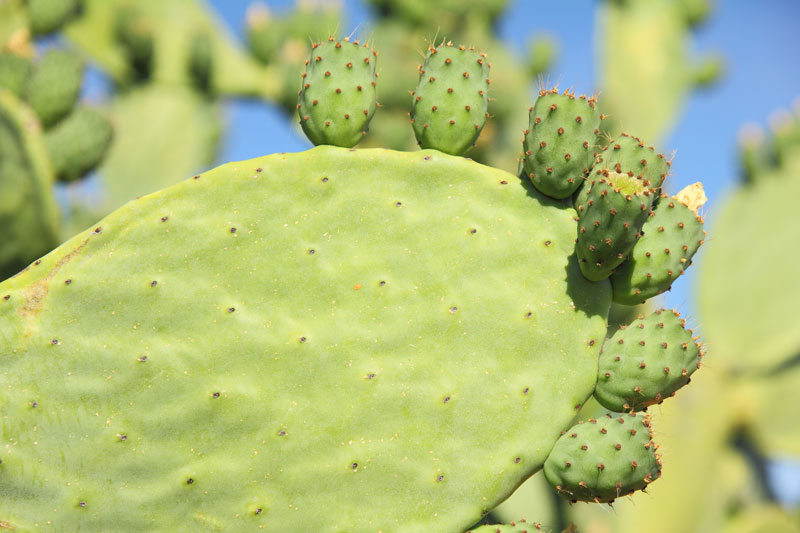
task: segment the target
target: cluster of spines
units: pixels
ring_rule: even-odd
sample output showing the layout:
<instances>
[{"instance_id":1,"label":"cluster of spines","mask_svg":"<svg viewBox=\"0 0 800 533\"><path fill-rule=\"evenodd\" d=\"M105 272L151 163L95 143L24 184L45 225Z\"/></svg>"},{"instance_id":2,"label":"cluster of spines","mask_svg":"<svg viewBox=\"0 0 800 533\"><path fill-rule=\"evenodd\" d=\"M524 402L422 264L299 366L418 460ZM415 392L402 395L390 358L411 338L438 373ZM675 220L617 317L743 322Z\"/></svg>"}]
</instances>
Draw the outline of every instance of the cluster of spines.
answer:
<instances>
[{"instance_id":1,"label":"cluster of spines","mask_svg":"<svg viewBox=\"0 0 800 533\"><path fill-rule=\"evenodd\" d=\"M524 131L522 161L524 173L543 194L559 199L571 196L589 174L594 160L600 121L606 117L598 112L596 97L577 96L568 90L561 93L556 88L549 90L541 90L534 106L529 108L529 127Z\"/></svg>"},{"instance_id":2,"label":"cluster of spines","mask_svg":"<svg viewBox=\"0 0 800 533\"><path fill-rule=\"evenodd\" d=\"M594 397L606 408L618 412L641 411L674 395L677 390L690 382L691 376L700 366L704 353L692 330L686 328L686 322L677 311L660 309L645 317L640 315L630 326L623 326L605 342L599 360L599 377Z\"/></svg>"},{"instance_id":3,"label":"cluster of spines","mask_svg":"<svg viewBox=\"0 0 800 533\"><path fill-rule=\"evenodd\" d=\"M303 74L297 109L304 132L315 145L327 144L345 147L351 147L358 143L364 135L377 106L376 94L377 76L375 68L378 52L369 50L369 46L346 38L341 42L330 36L327 42L313 43L311 58L306 61L306 70Z\"/></svg>"},{"instance_id":4,"label":"cluster of spines","mask_svg":"<svg viewBox=\"0 0 800 533\"><path fill-rule=\"evenodd\" d=\"M641 303L647 299L669 290L674 282L692 263L692 258L704 241L703 219L696 210L703 204L690 206L688 201L681 201L680 196L670 198L666 194L662 194L642 229L643 235L636 244L628 257L615 271L611 276L614 302L630 305ZM687 187L702 192L702 185L698 183Z\"/></svg>"},{"instance_id":5,"label":"cluster of spines","mask_svg":"<svg viewBox=\"0 0 800 533\"><path fill-rule=\"evenodd\" d=\"M556 443L544 465L545 477L558 493L573 502L581 501L600 503L611 503L618 497L631 495L637 490L643 490L661 475L660 455L657 451L658 446L653 442L649 418L630 413L615 417L610 414L586 422L582 421L563 433Z\"/></svg>"},{"instance_id":6,"label":"cluster of spines","mask_svg":"<svg viewBox=\"0 0 800 533\"><path fill-rule=\"evenodd\" d=\"M411 92L412 102L411 122L419 145L423 148L432 148L453 155L461 155L474 145L488 117L488 93L490 82L489 76L490 65L486 54L477 52L473 47L460 46L456 47L450 41L437 47L430 46L424 64L419 66L419 82L417 88Z\"/></svg>"}]
</instances>

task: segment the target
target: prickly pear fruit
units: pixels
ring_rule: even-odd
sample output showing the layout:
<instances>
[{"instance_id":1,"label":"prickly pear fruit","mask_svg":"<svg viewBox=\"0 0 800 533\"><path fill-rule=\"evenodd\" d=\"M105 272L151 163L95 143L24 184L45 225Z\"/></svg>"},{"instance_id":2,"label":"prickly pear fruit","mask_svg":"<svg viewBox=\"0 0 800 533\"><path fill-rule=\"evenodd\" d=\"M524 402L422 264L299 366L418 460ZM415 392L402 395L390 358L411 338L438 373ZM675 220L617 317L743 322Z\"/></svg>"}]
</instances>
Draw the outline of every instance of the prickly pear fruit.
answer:
<instances>
[{"instance_id":1,"label":"prickly pear fruit","mask_svg":"<svg viewBox=\"0 0 800 533\"><path fill-rule=\"evenodd\" d=\"M558 493L570 500L602 503L611 502L621 496L625 496L642 489L660 476L661 464L653 441L648 418L634 413L613 416L609 414L577 424L563 434L556 443L544 466L545 477Z\"/></svg>"},{"instance_id":2,"label":"prickly pear fruit","mask_svg":"<svg viewBox=\"0 0 800 533\"><path fill-rule=\"evenodd\" d=\"M598 383L595 392L595 398L606 408L616 412L639 411L650 405L663 401L689 382L691 376L699 367L702 353L699 345L694 342L691 330L685 329L685 322L677 312L662 309L654 312L646 318L641 316L628 326L620 328L613 336L605 341L600 359Z\"/></svg>"},{"instance_id":3,"label":"prickly pear fruit","mask_svg":"<svg viewBox=\"0 0 800 533\"><path fill-rule=\"evenodd\" d=\"M16 273L32 261L58 244L58 211L52 193L52 173L49 166L39 124L33 112L10 92L0 88L0 279Z\"/></svg>"},{"instance_id":4,"label":"prickly pear fruit","mask_svg":"<svg viewBox=\"0 0 800 533\"><path fill-rule=\"evenodd\" d=\"M348 38L338 41L331 37L327 40L313 45L310 59L306 63L306 71L302 77L302 86L297 107L303 131L315 145L326 144L351 148L361 140L376 109L376 69L377 52L371 50L366 44L360 45L358 41L351 42Z\"/></svg>"},{"instance_id":5,"label":"prickly pear fruit","mask_svg":"<svg viewBox=\"0 0 800 533\"><path fill-rule=\"evenodd\" d=\"M580 187L575 195L574 202L576 206L585 203L590 184L593 177L602 177L602 170L625 174L639 179L645 187L658 191L666 178L671 164L662 154L656 152L653 146L647 146L637 137L622 133L598 153L592 171L594 176L590 176Z\"/></svg>"},{"instance_id":6,"label":"prickly pear fruit","mask_svg":"<svg viewBox=\"0 0 800 533\"><path fill-rule=\"evenodd\" d=\"M83 73L83 64L81 60L75 53L61 49L51 49L46 52L36 65L28 81L25 97L28 104L37 114L45 127L51 126L69 114L79 96Z\"/></svg>"},{"instance_id":7,"label":"prickly pear fruit","mask_svg":"<svg viewBox=\"0 0 800 533\"><path fill-rule=\"evenodd\" d=\"M0 51L0 89L5 89L9 91L19 98L23 97L24 89L29 75L32 68L32 62L27 58L21 56L9 51Z\"/></svg>"},{"instance_id":8,"label":"prickly pear fruit","mask_svg":"<svg viewBox=\"0 0 800 533\"><path fill-rule=\"evenodd\" d=\"M78 0L28 0L26 5L30 28L33 34L38 35L48 34L58 30L62 26L76 13L78 6Z\"/></svg>"},{"instance_id":9,"label":"prickly pear fruit","mask_svg":"<svg viewBox=\"0 0 800 533\"><path fill-rule=\"evenodd\" d=\"M576 251L582 272L589 280L596 281L609 277L614 269L621 264L639 239L642 227L650 213L654 195L638 178L604 169L598 171L587 184L588 188L585 194L585 202L576 206L579 218Z\"/></svg>"},{"instance_id":10,"label":"prickly pear fruit","mask_svg":"<svg viewBox=\"0 0 800 533\"><path fill-rule=\"evenodd\" d=\"M97 166L104 156L112 140L113 130L109 119L99 111L87 107L77 106L73 112L63 120L45 133L45 141L56 178L62 181L73 181L82 177Z\"/></svg>"},{"instance_id":11,"label":"prickly pear fruit","mask_svg":"<svg viewBox=\"0 0 800 533\"><path fill-rule=\"evenodd\" d=\"M544 197L517 176L436 151L350 150L323 145L300 154L279 154L224 166L132 202L0 286L0 430L8 446L0 446L0 519L13 524L53 521L49 529L69 531L216 529L243 531L278 523L282 531L329 531L340 525L350 531L464 531L541 467L555 440L593 391L610 298L610 283L590 283L582 276L574 256L575 211Z\"/></svg>"},{"instance_id":12,"label":"prickly pear fruit","mask_svg":"<svg viewBox=\"0 0 800 533\"><path fill-rule=\"evenodd\" d=\"M419 145L423 148L432 148L453 155L461 155L473 146L481 131L488 115L489 65L486 55L478 52L472 47L454 46L449 42L436 47L430 46L424 63L419 69L419 82L413 94L413 109L411 115L413 127Z\"/></svg>"},{"instance_id":13,"label":"prickly pear fruit","mask_svg":"<svg viewBox=\"0 0 800 533\"><path fill-rule=\"evenodd\" d=\"M523 172L528 176L539 191L551 197L560 199L571 196L589 174L597 148L598 129L601 117L596 104L596 98L581 96L576 98L574 94L566 92L559 94L557 89L541 91L534 105L529 111L529 125L523 140Z\"/></svg>"},{"instance_id":14,"label":"prickly pear fruit","mask_svg":"<svg viewBox=\"0 0 800 533\"><path fill-rule=\"evenodd\" d=\"M705 196L702 190L702 184L697 183L687 187L673 198L663 195L653 209L652 214L643 225L642 236L635 245L629 256L615 271L611 276L614 302L630 305L642 303L647 299L669 290L672 284L692 263L692 258L704 241L703 219L698 214L698 210L705 202Z\"/></svg>"}]
</instances>

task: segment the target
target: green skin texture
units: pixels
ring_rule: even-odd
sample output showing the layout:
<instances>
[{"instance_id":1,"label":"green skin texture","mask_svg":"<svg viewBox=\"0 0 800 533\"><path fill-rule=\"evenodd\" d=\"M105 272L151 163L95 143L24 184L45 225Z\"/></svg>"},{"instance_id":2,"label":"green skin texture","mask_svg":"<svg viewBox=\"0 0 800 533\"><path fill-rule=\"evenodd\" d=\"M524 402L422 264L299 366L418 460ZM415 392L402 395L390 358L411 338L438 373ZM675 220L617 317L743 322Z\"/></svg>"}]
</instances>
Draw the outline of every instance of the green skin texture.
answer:
<instances>
[{"instance_id":1,"label":"green skin texture","mask_svg":"<svg viewBox=\"0 0 800 533\"><path fill-rule=\"evenodd\" d=\"M68 182L80 179L99 164L105 155L111 143L113 136L113 130L109 119L99 111L79 105L68 117L46 132L45 141L54 171L57 179Z\"/></svg>"},{"instance_id":2,"label":"green skin texture","mask_svg":"<svg viewBox=\"0 0 800 533\"><path fill-rule=\"evenodd\" d=\"M606 177L602 173L591 181L586 197L586 202L577 206L579 217L576 250L583 274L593 282L608 278L616 267L620 265L633 248L639 238L642 226L649 215L654 195L642 187L641 181L623 174L612 174Z\"/></svg>"},{"instance_id":3,"label":"green skin texture","mask_svg":"<svg viewBox=\"0 0 800 533\"><path fill-rule=\"evenodd\" d=\"M25 95L26 101L37 114L46 129L68 115L78 98L81 86L83 73L83 65L81 59L74 53L65 50L51 49L45 53L37 64L28 80Z\"/></svg>"},{"instance_id":4,"label":"green skin texture","mask_svg":"<svg viewBox=\"0 0 800 533\"><path fill-rule=\"evenodd\" d=\"M628 326L619 330L609 339L605 341L599 363L599 377L594 396L606 408L617 412L640 411L669 397L689 382L691 375L700 367L701 349L692 339L692 331L685 329L685 320L680 319L677 313L662 309L654 312L646 318L640 317Z\"/></svg>"},{"instance_id":5,"label":"green skin texture","mask_svg":"<svg viewBox=\"0 0 800 533\"><path fill-rule=\"evenodd\" d=\"M29 74L32 68L32 64L30 60L7 51L2 51L0 54L0 87L12 92L17 97L22 97L26 82Z\"/></svg>"},{"instance_id":6,"label":"green skin texture","mask_svg":"<svg viewBox=\"0 0 800 533\"><path fill-rule=\"evenodd\" d=\"M376 109L376 79L375 68L377 57L366 45L360 45L356 42L331 40L314 45L302 79L298 110L303 131L315 145L326 144L351 148L361 140Z\"/></svg>"},{"instance_id":7,"label":"green skin texture","mask_svg":"<svg viewBox=\"0 0 800 533\"><path fill-rule=\"evenodd\" d=\"M563 496L573 501L610 502L633 491L642 489L659 477L661 468L648 423L644 417L632 414L607 415L576 424L559 438L545 464L544 473L549 482ZM580 486L582 481L587 486Z\"/></svg>"},{"instance_id":8,"label":"green skin texture","mask_svg":"<svg viewBox=\"0 0 800 533\"><path fill-rule=\"evenodd\" d=\"M429 50L420 72L419 82L412 96L413 105L411 114L414 132L421 148L433 148L452 155L461 155L473 146L486 121L488 109L489 65L485 55L462 46L456 47L449 43Z\"/></svg>"},{"instance_id":9,"label":"green skin texture","mask_svg":"<svg viewBox=\"0 0 800 533\"><path fill-rule=\"evenodd\" d=\"M572 195L588 175L594 161L600 114L594 101L555 92L542 91L536 102L529 112L529 125L523 140L523 167L525 175L532 180L537 189L554 198L566 198Z\"/></svg>"},{"instance_id":10,"label":"green skin texture","mask_svg":"<svg viewBox=\"0 0 800 533\"><path fill-rule=\"evenodd\" d=\"M4 278L13 275L32 261L58 244L58 211L51 190L53 178L38 122L33 112L9 92L0 88L0 277Z\"/></svg>"},{"instance_id":11,"label":"green skin texture","mask_svg":"<svg viewBox=\"0 0 800 533\"><path fill-rule=\"evenodd\" d=\"M631 175L641 180L644 186L659 190L669 172L670 164L662 154L656 152L652 146L648 146L638 138L622 132L617 138L613 140L597 155L593 170L604 170ZM574 206L586 203L591 180L587 179L581 185L574 197Z\"/></svg>"},{"instance_id":12,"label":"green skin texture","mask_svg":"<svg viewBox=\"0 0 800 533\"><path fill-rule=\"evenodd\" d=\"M466 533L532 533L536 531L541 531L541 528L532 524L527 524L524 519L519 522L521 523L501 524L487 524L471 530Z\"/></svg>"},{"instance_id":13,"label":"green skin texture","mask_svg":"<svg viewBox=\"0 0 800 533\"><path fill-rule=\"evenodd\" d=\"M704 241L703 220L678 200L663 195L653 209L653 215L648 217L642 228L642 237L638 240L628 258L615 271L611 276L614 302L629 305L639 304L650 298L669 290L672 284L692 263L692 258Z\"/></svg>"},{"instance_id":14,"label":"green skin texture","mask_svg":"<svg viewBox=\"0 0 800 533\"><path fill-rule=\"evenodd\" d=\"M0 518L22 530L46 527L52 530L157 529L186 532L221 527L241 531L276 523L286 530L329 531L463 531L541 467L554 442L595 387L598 355L610 301L609 282L589 283L580 273L574 253L575 211L543 196L510 174L434 151L409 153L318 147L307 152L232 163L130 203L0 286L0 435Z\"/></svg>"},{"instance_id":15,"label":"green skin texture","mask_svg":"<svg viewBox=\"0 0 800 533\"><path fill-rule=\"evenodd\" d=\"M62 27L75 13L78 7L78 0L26 0L26 5L31 32L40 35L52 33Z\"/></svg>"}]
</instances>

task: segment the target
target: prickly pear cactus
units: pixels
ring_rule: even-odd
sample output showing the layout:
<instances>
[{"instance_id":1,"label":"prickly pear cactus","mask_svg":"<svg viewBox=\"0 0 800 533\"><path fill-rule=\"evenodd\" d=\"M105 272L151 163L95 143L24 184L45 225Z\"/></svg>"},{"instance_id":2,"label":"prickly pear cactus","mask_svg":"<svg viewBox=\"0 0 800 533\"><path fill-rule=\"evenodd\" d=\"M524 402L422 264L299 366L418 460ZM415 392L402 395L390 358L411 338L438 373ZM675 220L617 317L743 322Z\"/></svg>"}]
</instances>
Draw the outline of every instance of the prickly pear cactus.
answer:
<instances>
[{"instance_id":1,"label":"prickly pear cactus","mask_svg":"<svg viewBox=\"0 0 800 533\"><path fill-rule=\"evenodd\" d=\"M622 496L644 488L658 478L661 473L660 457L653 442L649 418L632 414L614 416L610 414L578 424L567 430L556 443L543 468L548 481L560 492L573 501L610 502Z\"/></svg>"},{"instance_id":2,"label":"prickly pear cactus","mask_svg":"<svg viewBox=\"0 0 800 533\"><path fill-rule=\"evenodd\" d=\"M306 70L302 76L302 83L297 108L303 130L314 144L328 144L345 147L351 147L357 144L366 133L367 127L376 109L376 74L375 69L377 53L369 49L368 45L360 45L358 41L350 42L349 38L339 41L332 38L313 45L311 56L306 63Z\"/></svg>"},{"instance_id":3,"label":"prickly pear cactus","mask_svg":"<svg viewBox=\"0 0 800 533\"><path fill-rule=\"evenodd\" d=\"M424 63L419 69L420 78L416 90L412 92L413 102L411 118L415 134L421 148L434 148L452 155L461 155L474 145L488 116L489 65L486 54L464 46L454 46L450 41L437 47L430 46Z\"/></svg>"},{"instance_id":4,"label":"prickly pear cactus","mask_svg":"<svg viewBox=\"0 0 800 533\"><path fill-rule=\"evenodd\" d=\"M0 440L0 520L16 529L252 530L276 524L289 531L462 531L477 522L535 472L563 458L560 436L595 390L612 292L608 279L587 280L575 251L583 216L564 201L546 196L526 174L514 175L432 149L413 152L320 146L303 153L274 155L223 166L129 203L0 285ZM586 436L602 450L569 459L580 478L547 476L567 499L605 502L644 487L658 476L660 465L643 418L630 412L603 424L625 426L627 440L608 427L609 438ZM320 114L336 107L336 97L319 95ZM609 476L596 476L600 456ZM638 177L619 174L639 188Z\"/></svg>"},{"instance_id":5,"label":"prickly pear cactus","mask_svg":"<svg viewBox=\"0 0 800 533\"><path fill-rule=\"evenodd\" d=\"M26 265L58 244L58 211L51 190L53 175L47 156L40 126L33 112L10 92L0 88L0 278L11 276Z\"/></svg>"}]
</instances>

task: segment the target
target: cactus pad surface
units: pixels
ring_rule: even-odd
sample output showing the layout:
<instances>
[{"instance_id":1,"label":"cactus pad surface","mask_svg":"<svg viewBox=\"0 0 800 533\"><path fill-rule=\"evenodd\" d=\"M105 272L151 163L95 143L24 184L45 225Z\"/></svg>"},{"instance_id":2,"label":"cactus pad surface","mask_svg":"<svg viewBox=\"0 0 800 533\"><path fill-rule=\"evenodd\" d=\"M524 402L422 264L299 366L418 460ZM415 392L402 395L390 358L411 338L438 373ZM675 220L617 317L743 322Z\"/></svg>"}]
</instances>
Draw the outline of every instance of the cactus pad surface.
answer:
<instances>
[{"instance_id":1,"label":"cactus pad surface","mask_svg":"<svg viewBox=\"0 0 800 533\"><path fill-rule=\"evenodd\" d=\"M325 146L305 152L232 163L130 203L60 247L16 277L0 284L0 520L19 529L193 531L216 528L243 531L276 524L289 531L391 531L464 530L509 495L523 480L541 468L556 439L594 389L610 294L609 282L590 283L581 275L574 252L575 211L534 191L526 181L467 160L429 151L349 150Z\"/></svg>"}]
</instances>

